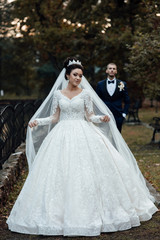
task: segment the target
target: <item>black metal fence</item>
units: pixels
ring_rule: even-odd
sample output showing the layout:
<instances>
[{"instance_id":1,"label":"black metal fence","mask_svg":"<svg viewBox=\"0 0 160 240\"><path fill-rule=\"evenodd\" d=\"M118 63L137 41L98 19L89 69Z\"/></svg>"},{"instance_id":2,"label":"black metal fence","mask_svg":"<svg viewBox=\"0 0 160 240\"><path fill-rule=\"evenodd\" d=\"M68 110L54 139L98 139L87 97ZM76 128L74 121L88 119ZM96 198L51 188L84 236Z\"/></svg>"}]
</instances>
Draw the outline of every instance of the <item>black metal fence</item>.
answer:
<instances>
[{"instance_id":1,"label":"black metal fence","mask_svg":"<svg viewBox=\"0 0 160 240\"><path fill-rule=\"evenodd\" d=\"M34 101L30 101L23 103L15 103L15 105L7 104L8 105L2 104L0 106L0 169L2 169L2 167L3 163L7 160L11 153L14 152L17 147L24 141L25 141L26 133L27 126L30 119L34 113L38 108L42 102L42 100L38 100Z\"/></svg>"}]
</instances>

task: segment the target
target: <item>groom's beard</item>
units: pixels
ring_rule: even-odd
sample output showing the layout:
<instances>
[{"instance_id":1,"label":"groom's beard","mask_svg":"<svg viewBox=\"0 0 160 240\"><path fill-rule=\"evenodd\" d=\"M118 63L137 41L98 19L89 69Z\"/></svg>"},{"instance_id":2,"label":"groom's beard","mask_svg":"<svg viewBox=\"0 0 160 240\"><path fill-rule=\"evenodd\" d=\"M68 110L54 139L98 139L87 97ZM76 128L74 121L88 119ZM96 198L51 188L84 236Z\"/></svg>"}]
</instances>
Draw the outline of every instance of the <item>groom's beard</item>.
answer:
<instances>
[{"instance_id":1,"label":"groom's beard","mask_svg":"<svg viewBox=\"0 0 160 240\"><path fill-rule=\"evenodd\" d=\"M116 76L113 74L109 74L107 75L111 78L114 78Z\"/></svg>"}]
</instances>

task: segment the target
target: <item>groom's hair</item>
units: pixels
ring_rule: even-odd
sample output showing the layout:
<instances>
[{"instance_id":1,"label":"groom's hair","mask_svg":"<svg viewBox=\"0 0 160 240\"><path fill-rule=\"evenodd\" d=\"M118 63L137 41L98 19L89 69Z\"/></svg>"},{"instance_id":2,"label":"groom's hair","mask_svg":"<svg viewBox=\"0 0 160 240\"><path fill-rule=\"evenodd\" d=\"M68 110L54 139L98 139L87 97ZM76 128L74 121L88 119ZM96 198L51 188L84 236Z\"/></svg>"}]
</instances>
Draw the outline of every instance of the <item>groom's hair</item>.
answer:
<instances>
[{"instance_id":1,"label":"groom's hair","mask_svg":"<svg viewBox=\"0 0 160 240\"><path fill-rule=\"evenodd\" d=\"M117 65L114 63L110 63L106 65L108 66L106 67L107 69L109 65L115 65L117 69Z\"/></svg>"}]
</instances>

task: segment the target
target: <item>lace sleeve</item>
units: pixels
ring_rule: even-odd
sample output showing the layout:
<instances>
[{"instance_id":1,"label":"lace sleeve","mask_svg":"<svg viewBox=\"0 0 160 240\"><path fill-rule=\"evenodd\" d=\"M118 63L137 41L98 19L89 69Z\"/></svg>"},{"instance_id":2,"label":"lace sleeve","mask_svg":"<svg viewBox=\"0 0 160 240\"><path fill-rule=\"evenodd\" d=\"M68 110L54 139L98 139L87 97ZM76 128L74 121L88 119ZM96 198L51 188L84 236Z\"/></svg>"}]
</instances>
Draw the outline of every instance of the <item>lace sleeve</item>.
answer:
<instances>
[{"instance_id":1,"label":"lace sleeve","mask_svg":"<svg viewBox=\"0 0 160 240\"><path fill-rule=\"evenodd\" d=\"M54 123L58 122L59 118L60 111L59 106L59 104L57 92L56 92L53 98L52 107L51 109L52 115L48 117L44 118L39 118L35 119L38 123L39 126L46 125L53 123Z\"/></svg>"},{"instance_id":2,"label":"lace sleeve","mask_svg":"<svg viewBox=\"0 0 160 240\"><path fill-rule=\"evenodd\" d=\"M102 122L101 119L103 116L101 115L95 115L93 109L93 104L92 99L88 92L86 91L84 98L85 110L87 120L94 123L100 123Z\"/></svg>"}]
</instances>

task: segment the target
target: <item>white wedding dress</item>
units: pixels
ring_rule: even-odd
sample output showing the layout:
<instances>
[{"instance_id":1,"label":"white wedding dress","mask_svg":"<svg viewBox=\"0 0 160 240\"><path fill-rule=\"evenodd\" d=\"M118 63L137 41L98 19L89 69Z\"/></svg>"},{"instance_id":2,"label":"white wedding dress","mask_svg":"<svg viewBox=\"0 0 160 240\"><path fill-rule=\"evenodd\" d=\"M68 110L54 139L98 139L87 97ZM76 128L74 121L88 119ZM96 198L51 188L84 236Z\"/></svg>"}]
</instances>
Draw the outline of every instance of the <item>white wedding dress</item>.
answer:
<instances>
[{"instance_id":1,"label":"white wedding dress","mask_svg":"<svg viewBox=\"0 0 160 240\"><path fill-rule=\"evenodd\" d=\"M55 95L53 110L53 116L43 119L37 119L39 125L43 125L47 124L51 121L59 121L45 139L42 144L37 154L31 170L7 221L10 230L17 232L29 234L54 235L75 236L94 236L98 235L102 232L111 232L128 229L140 225L140 221L145 221L150 219L154 213L158 210L149 197L135 172L131 172L129 165L127 163L104 135L98 129L95 125L101 122L100 117L93 114L92 102L87 90L83 90L79 95L70 99L65 96L58 90ZM91 122L86 121L87 117Z\"/></svg>"}]
</instances>

